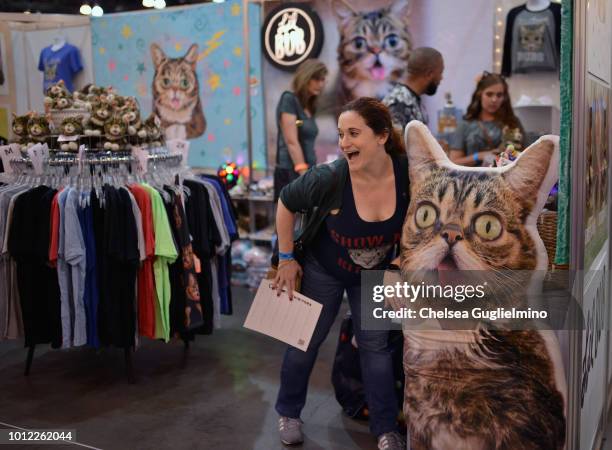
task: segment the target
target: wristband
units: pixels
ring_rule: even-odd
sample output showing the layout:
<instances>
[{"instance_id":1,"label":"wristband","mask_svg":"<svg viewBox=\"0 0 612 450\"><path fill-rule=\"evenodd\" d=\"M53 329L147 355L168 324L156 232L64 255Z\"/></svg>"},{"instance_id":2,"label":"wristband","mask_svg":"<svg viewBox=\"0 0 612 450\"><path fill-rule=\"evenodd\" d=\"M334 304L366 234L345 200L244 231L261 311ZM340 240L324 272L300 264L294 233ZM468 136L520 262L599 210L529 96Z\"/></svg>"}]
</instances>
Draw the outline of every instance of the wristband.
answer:
<instances>
[{"instance_id":1,"label":"wristband","mask_svg":"<svg viewBox=\"0 0 612 450\"><path fill-rule=\"evenodd\" d=\"M294 170L295 172L299 172L299 171L304 169L308 169L308 167L309 167L307 163L299 163L294 166Z\"/></svg>"},{"instance_id":2,"label":"wristband","mask_svg":"<svg viewBox=\"0 0 612 450\"><path fill-rule=\"evenodd\" d=\"M476 152L473 154L473 158L474 162L479 162L478 153L479 152Z\"/></svg>"},{"instance_id":3,"label":"wristband","mask_svg":"<svg viewBox=\"0 0 612 450\"><path fill-rule=\"evenodd\" d=\"M295 259L294 258L293 252L283 253L284 252L279 252L279 261L291 260Z\"/></svg>"}]
</instances>

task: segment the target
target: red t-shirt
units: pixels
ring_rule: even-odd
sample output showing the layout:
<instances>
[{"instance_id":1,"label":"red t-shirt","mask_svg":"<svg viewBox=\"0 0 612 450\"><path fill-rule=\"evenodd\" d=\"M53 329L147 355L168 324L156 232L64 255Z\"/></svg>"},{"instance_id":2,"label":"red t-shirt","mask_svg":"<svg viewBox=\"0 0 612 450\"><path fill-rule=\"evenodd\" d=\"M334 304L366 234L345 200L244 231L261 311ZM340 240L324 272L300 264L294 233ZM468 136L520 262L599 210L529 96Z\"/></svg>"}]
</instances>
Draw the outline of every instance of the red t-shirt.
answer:
<instances>
[{"instance_id":1,"label":"red t-shirt","mask_svg":"<svg viewBox=\"0 0 612 450\"><path fill-rule=\"evenodd\" d=\"M57 267L59 239L60 214L59 209L58 198L61 191L60 189L55 195L52 200L50 217L51 221L50 233L49 258L49 265L52 267Z\"/></svg>"},{"instance_id":2,"label":"red t-shirt","mask_svg":"<svg viewBox=\"0 0 612 450\"><path fill-rule=\"evenodd\" d=\"M143 188L137 185L130 185L128 188L133 195L141 212L143 230L145 241L146 258L143 262L138 273L138 316L139 334L154 339L155 337L155 288L153 270L153 265L155 250L155 239L153 223L151 201L149 193Z\"/></svg>"}]
</instances>

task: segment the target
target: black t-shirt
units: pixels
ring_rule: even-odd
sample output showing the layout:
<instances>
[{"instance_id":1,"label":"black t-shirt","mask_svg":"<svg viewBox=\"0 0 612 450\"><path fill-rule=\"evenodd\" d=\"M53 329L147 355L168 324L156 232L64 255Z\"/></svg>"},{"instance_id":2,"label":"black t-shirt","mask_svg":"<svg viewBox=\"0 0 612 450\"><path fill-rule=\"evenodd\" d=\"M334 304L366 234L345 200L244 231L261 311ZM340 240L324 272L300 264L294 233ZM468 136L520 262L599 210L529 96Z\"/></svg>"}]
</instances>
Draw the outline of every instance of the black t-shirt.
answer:
<instances>
[{"instance_id":1,"label":"black t-shirt","mask_svg":"<svg viewBox=\"0 0 612 450\"><path fill-rule=\"evenodd\" d=\"M112 186L104 186L104 233L102 238L103 268L102 272L104 289L100 299L99 310L99 327L100 339L103 344L126 348L134 345L135 327L136 316L135 312L136 280L139 258L137 229L131 201L128 193L124 188L118 189Z\"/></svg>"},{"instance_id":2,"label":"black t-shirt","mask_svg":"<svg viewBox=\"0 0 612 450\"><path fill-rule=\"evenodd\" d=\"M402 171L398 160L394 158L393 163L395 177L396 197L396 206L394 214L387 220L375 222L368 222L361 219L357 211L353 195L350 172L343 189L342 209L336 214L328 215L315 240L312 252L319 263L332 275L347 285L359 284L361 271L365 269L384 269L391 261L394 246L400 242L402 227L408 206L408 196L407 189L408 183L407 174Z\"/></svg>"},{"instance_id":3,"label":"black t-shirt","mask_svg":"<svg viewBox=\"0 0 612 450\"><path fill-rule=\"evenodd\" d=\"M202 306L204 325L195 331L201 334L211 334L213 329L213 308L212 291L213 287L210 260L215 254L215 247L221 244L221 237L215 222L210 204L209 195L205 186L198 182L186 179L184 183L192 192L186 201L185 209L188 225L192 238L192 247L194 253L201 263L201 272L197 275L200 295L200 302Z\"/></svg>"},{"instance_id":4,"label":"black t-shirt","mask_svg":"<svg viewBox=\"0 0 612 450\"><path fill-rule=\"evenodd\" d=\"M39 186L20 195L15 201L8 241L8 250L17 263L17 278L25 335L25 346L32 346L37 344L50 343L55 348L59 348L61 343L60 294L56 270L48 266L48 261L51 203L56 191L45 186Z\"/></svg>"}]
</instances>

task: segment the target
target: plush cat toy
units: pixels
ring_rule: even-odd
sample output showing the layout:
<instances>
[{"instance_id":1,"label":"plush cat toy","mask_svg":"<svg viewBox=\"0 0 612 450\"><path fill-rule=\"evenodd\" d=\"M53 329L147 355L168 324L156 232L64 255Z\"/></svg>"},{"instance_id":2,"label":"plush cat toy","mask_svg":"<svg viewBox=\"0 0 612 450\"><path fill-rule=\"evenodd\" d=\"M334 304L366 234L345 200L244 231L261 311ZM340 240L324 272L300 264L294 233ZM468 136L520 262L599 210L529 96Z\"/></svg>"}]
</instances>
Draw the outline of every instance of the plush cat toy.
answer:
<instances>
[{"instance_id":1,"label":"plush cat toy","mask_svg":"<svg viewBox=\"0 0 612 450\"><path fill-rule=\"evenodd\" d=\"M142 133L137 134L142 138L146 138L150 147L160 147L162 144L161 139L162 135L160 126L161 122L156 114L152 114L145 120L143 128L146 134L142 135Z\"/></svg>"},{"instance_id":2,"label":"plush cat toy","mask_svg":"<svg viewBox=\"0 0 612 450\"><path fill-rule=\"evenodd\" d=\"M411 438L411 448L419 450L468 449L472 450L505 449L564 449L566 429L566 382L559 343L554 332L538 330L511 331L502 324L486 328L482 321L465 328L441 327L444 322L432 319L433 327L424 331L423 324L404 325L404 368L406 376L404 411ZM512 300L523 293L541 290L541 274L547 270L547 253L536 227L537 218L558 175L559 153L557 136L544 136L528 148L511 164L498 168L462 167L452 163L424 124L414 121L406 126L405 137L408 152L411 197L401 237L401 279L414 281L416 274L435 274L438 283L445 287L465 281L466 271L500 279L491 289L508 289ZM508 272L515 274L527 273L530 278L523 284L514 284ZM394 284L398 275L386 275L385 283ZM402 299L393 299L394 308L407 305ZM416 304L418 308L432 305L432 301ZM473 300L468 309L483 305ZM459 304L451 299L451 308L459 309Z\"/></svg>"},{"instance_id":3,"label":"plush cat toy","mask_svg":"<svg viewBox=\"0 0 612 450\"><path fill-rule=\"evenodd\" d=\"M32 113L29 118L27 127L28 135L28 147L35 144L40 143L45 143L47 138L51 133L48 116L40 114L36 114Z\"/></svg>"},{"instance_id":4,"label":"plush cat toy","mask_svg":"<svg viewBox=\"0 0 612 450\"><path fill-rule=\"evenodd\" d=\"M44 103L46 107L51 109L60 110L70 108L73 104L73 98L69 92L66 88L63 79L54 84L47 89L46 95L44 99Z\"/></svg>"},{"instance_id":5,"label":"plush cat toy","mask_svg":"<svg viewBox=\"0 0 612 450\"><path fill-rule=\"evenodd\" d=\"M23 151L27 147L28 139L28 122L30 117L29 115L17 116L14 112L13 115L12 130L14 137L14 142L20 144Z\"/></svg>"},{"instance_id":6,"label":"plush cat toy","mask_svg":"<svg viewBox=\"0 0 612 450\"><path fill-rule=\"evenodd\" d=\"M121 111L121 116L127 126L127 131L128 135L133 136L137 135L142 126L139 109L130 103Z\"/></svg>"},{"instance_id":7,"label":"plush cat toy","mask_svg":"<svg viewBox=\"0 0 612 450\"><path fill-rule=\"evenodd\" d=\"M64 119L60 127L60 131L61 135L68 136L79 136L83 134L82 116L72 116ZM68 142L61 142L60 147L62 151L78 151L78 141L70 141Z\"/></svg>"},{"instance_id":8,"label":"plush cat toy","mask_svg":"<svg viewBox=\"0 0 612 450\"><path fill-rule=\"evenodd\" d=\"M85 125L84 134L88 136L100 136L104 134L106 122L110 119L112 112L110 105L104 102L98 102L93 104L92 109L92 114Z\"/></svg>"},{"instance_id":9,"label":"plush cat toy","mask_svg":"<svg viewBox=\"0 0 612 450\"><path fill-rule=\"evenodd\" d=\"M125 137L127 128L125 123L122 119L121 116L116 114L110 120L105 123L105 136L104 134L105 141L103 145L104 149L107 150L117 151L126 149L126 144Z\"/></svg>"}]
</instances>

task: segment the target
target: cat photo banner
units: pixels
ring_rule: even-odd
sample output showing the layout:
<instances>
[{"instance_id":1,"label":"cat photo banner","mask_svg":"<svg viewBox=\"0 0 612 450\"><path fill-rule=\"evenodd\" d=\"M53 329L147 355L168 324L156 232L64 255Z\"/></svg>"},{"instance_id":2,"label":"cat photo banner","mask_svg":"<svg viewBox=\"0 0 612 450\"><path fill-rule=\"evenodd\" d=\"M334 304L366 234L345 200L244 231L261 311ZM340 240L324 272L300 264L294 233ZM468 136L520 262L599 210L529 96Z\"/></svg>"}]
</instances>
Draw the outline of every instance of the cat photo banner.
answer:
<instances>
[{"instance_id":1,"label":"cat photo banner","mask_svg":"<svg viewBox=\"0 0 612 450\"><path fill-rule=\"evenodd\" d=\"M242 3L234 1L221 4L207 4L179 9L115 14L92 19L95 84L114 87L122 95L136 97L144 117L153 112L158 116L167 139L185 139L190 140L189 165L197 167L216 167L228 161L234 161L240 166L248 166L247 113L252 119L253 168L265 170L266 158L264 135L263 102L261 86L260 5L249 5L248 16L249 30L251 111L246 111L246 65Z\"/></svg>"}]
</instances>

